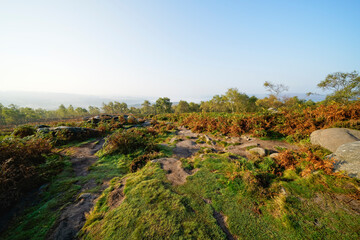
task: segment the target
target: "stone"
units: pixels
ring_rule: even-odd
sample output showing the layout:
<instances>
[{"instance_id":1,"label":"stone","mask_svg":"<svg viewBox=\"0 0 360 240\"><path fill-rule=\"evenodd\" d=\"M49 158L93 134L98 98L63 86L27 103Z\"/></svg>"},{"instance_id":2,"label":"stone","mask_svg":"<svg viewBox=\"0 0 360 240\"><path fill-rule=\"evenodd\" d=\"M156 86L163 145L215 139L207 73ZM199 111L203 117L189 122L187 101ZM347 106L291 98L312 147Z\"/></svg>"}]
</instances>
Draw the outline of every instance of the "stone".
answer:
<instances>
[{"instance_id":1,"label":"stone","mask_svg":"<svg viewBox=\"0 0 360 240\"><path fill-rule=\"evenodd\" d=\"M327 129L317 130L312 133L311 132L310 139L311 143L314 144L319 145L333 152L335 152L339 146L343 145L343 144L352 142L360 140L360 131L358 130L349 129L345 128L329 128Z\"/></svg>"},{"instance_id":2,"label":"stone","mask_svg":"<svg viewBox=\"0 0 360 240\"><path fill-rule=\"evenodd\" d=\"M37 125L36 127L37 129L44 128L50 128L50 126L46 125Z\"/></svg>"},{"instance_id":3,"label":"stone","mask_svg":"<svg viewBox=\"0 0 360 240\"><path fill-rule=\"evenodd\" d=\"M271 158L277 158L279 155L279 153L273 153L268 156Z\"/></svg>"},{"instance_id":4,"label":"stone","mask_svg":"<svg viewBox=\"0 0 360 240\"><path fill-rule=\"evenodd\" d=\"M272 113L279 113L277 109L275 108L268 108L268 111Z\"/></svg>"},{"instance_id":5,"label":"stone","mask_svg":"<svg viewBox=\"0 0 360 240\"><path fill-rule=\"evenodd\" d=\"M146 121L142 123L143 128L144 127L147 127L151 126L151 122L150 121Z\"/></svg>"},{"instance_id":6,"label":"stone","mask_svg":"<svg viewBox=\"0 0 360 240\"><path fill-rule=\"evenodd\" d=\"M258 147L254 147L256 148L252 148L248 150L250 153L259 155L260 157L264 157L266 154L266 150L262 148Z\"/></svg>"},{"instance_id":7,"label":"stone","mask_svg":"<svg viewBox=\"0 0 360 240\"><path fill-rule=\"evenodd\" d=\"M94 196L90 193L82 193L79 197L79 199L85 199L93 197Z\"/></svg>"},{"instance_id":8,"label":"stone","mask_svg":"<svg viewBox=\"0 0 360 240\"><path fill-rule=\"evenodd\" d=\"M67 140L84 139L82 138L96 137L100 136L101 132L95 129L78 127L62 126L57 126L59 127L55 127L47 128L49 127L40 128L36 131L41 134L51 133L54 136L58 136L59 132L60 133L64 136L66 136L70 138Z\"/></svg>"},{"instance_id":9,"label":"stone","mask_svg":"<svg viewBox=\"0 0 360 240\"><path fill-rule=\"evenodd\" d=\"M336 171L344 171L351 177L353 177L360 178L360 141L356 141L356 142L347 143L342 145L338 147L334 154L330 157L330 159L335 160L334 169Z\"/></svg>"},{"instance_id":10,"label":"stone","mask_svg":"<svg viewBox=\"0 0 360 240\"><path fill-rule=\"evenodd\" d=\"M175 143L178 139L177 137L173 137L169 142L171 144Z\"/></svg>"},{"instance_id":11,"label":"stone","mask_svg":"<svg viewBox=\"0 0 360 240\"><path fill-rule=\"evenodd\" d=\"M213 145L216 145L216 141L213 140L213 139L206 135L204 135L204 136L206 143Z\"/></svg>"}]
</instances>

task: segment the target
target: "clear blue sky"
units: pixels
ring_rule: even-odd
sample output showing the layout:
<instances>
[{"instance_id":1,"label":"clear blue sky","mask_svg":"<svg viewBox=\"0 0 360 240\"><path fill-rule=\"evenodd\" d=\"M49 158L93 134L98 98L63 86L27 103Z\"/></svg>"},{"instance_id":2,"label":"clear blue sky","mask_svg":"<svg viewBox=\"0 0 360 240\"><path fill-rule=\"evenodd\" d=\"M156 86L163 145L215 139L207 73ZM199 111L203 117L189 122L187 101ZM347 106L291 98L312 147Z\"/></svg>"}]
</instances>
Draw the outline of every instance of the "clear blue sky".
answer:
<instances>
[{"instance_id":1,"label":"clear blue sky","mask_svg":"<svg viewBox=\"0 0 360 240\"><path fill-rule=\"evenodd\" d=\"M235 87L248 94L265 92L263 86L265 80L290 86L289 92L300 92L318 91L315 85L331 72L360 70L360 0L324 1L287 0L249 1L173 0L83 1L32 1L0 0L0 91L19 90L74 93L109 96L169 97L173 100L185 99L190 100L224 93L229 87Z\"/></svg>"}]
</instances>

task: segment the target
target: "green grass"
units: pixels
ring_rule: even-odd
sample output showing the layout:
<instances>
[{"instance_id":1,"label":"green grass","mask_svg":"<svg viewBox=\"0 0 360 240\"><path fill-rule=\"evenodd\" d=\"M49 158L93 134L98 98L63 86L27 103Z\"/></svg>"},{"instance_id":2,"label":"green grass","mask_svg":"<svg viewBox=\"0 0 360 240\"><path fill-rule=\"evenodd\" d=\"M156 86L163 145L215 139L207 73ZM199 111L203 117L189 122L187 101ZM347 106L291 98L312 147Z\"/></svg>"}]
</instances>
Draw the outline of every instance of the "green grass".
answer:
<instances>
[{"instance_id":1,"label":"green grass","mask_svg":"<svg viewBox=\"0 0 360 240\"><path fill-rule=\"evenodd\" d=\"M225 155L208 154L204 160L196 159L193 163L194 167L200 169L195 175L188 177L187 183L178 188L181 194L188 196L195 201L201 202L204 198L211 200L211 205L216 211L223 212L228 218L228 223L231 233L243 239L325 239L355 239L359 237L358 225L360 218L355 212L349 213L348 208L338 201L333 201L334 194L352 194L356 193L357 180L325 175L321 173L313 174L306 178L299 177L296 173L291 173L297 177L291 181L282 181L280 177L271 176L271 170L274 164L271 159L266 158L259 162L250 162L243 159L231 160ZM258 183L253 184L257 176L270 175L269 185L262 186ZM235 171L239 173L239 177L232 179L227 174ZM321 199L323 207L320 209L316 199ZM285 189L287 196L281 194L281 188ZM353 185L345 190L344 185Z\"/></svg>"},{"instance_id":2,"label":"green grass","mask_svg":"<svg viewBox=\"0 0 360 240\"><path fill-rule=\"evenodd\" d=\"M103 191L94 208L87 217L86 222L79 236L83 239L226 239L226 235L218 225L214 215L215 211L225 214L227 226L231 233L241 239L358 239L360 235L359 225L360 217L345 203L337 198L344 197L348 200L352 196L359 196L359 188L360 180L343 177L327 175L321 171L314 172L305 177L300 176L299 169L281 169L273 158L261 158L247 160L237 155L227 153L215 155L210 148L203 148L194 158L181 159L183 167L188 170L197 170L195 174L188 177L184 185L174 186L167 180L165 172L158 163L149 162L137 172L129 173L129 167L134 159L147 153L142 149L137 149L129 154L108 154L99 153L100 159L89 168L89 174L84 177L77 177L73 174L70 161L65 160L65 170L53 179L42 194L40 203L27 210L24 215L16 220L1 239L43 239L58 217L62 208L73 201L80 193L81 185L94 179L99 186L86 191L99 193L100 186L105 180L110 180L110 186ZM159 144L155 148L159 151L159 157L171 157L172 148L160 144L169 141L174 135L173 131L159 135L154 141ZM120 205L113 205L113 193L125 182L124 195L125 197ZM322 157L327 155L329 151L318 147L312 147L311 151ZM67 147L80 145L67 145Z\"/></svg>"},{"instance_id":3,"label":"green grass","mask_svg":"<svg viewBox=\"0 0 360 240\"><path fill-rule=\"evenodd\" d=\"M159 164L153 163L148 163L144 168L136 173L127 175L126 186L124 191L125 195L125 199L119 207L113 208L109 207L109 195L112 190L116 188L117 181L113 182L111 186L103 193L83 228L82 235L84 239L195 239L225 239L225 235L216 224L216 220L212 216L212 207L192 201L189 197L178 194L169 183L165 180L165 172L160 168ZM201 211L195 211L200 208Z\"/></svg>"},{"instance_id":4,"label":"green grass","mask_svg":"<svg viewBox=\"0 0 360 240\"><path fill-rule=\"evenodd\" d=\"M250 161L241 158L237 159L231 159L229 154L217 154L209 153L202 158L182 159L183 167L187 169L199 169L194 175L188 177L186 183L181 186L172 186L165 177L165 172L155 163L149 163L141 170L133 174L126 175L125 199L120 206L111 208L110 199L110 192L117 188L122 180L119 178L112 182L111 186L103 193L94 210L90 215L82 231L83 238L90 239L225 239L225 235L216 223L213 215L214 211L220 212L227 216L227 224L232 234L242 239L357 239L359 235L358 228L359 216L352 212L342 203L334 200L335 194L345 194L350 195L357 192L358 180L329 176L319 172L313 174L305 178L301 177L294 171L286 171L282 177L275 176L271 173L276 165L272 159L268 158Z\"/></svg>"},{"instance_id":5,"label":"green grass","mask_svg":"<svg viewBox=\"0 0 360 240\"><path fill-rule=\"evenodd\" d=\"M39 203L32 207L25 210L22 216L16 219L12 222L11 226L5 233L0 236L0 239L18 240L39 239L45 239L46 235L60 215L61 210L67 205L73 202L80 193L81 185L94 178L98 186L93 189L88 190L85 192L99 192L102 182L107 180L124 175L128 170L131 160L131 156L121 155L113 155L111 156L105 156L99 159L95 164L90 167L88 176L76 177L72 169L71 162L67 159L65 162L65 169L58 175L52 179L52 180L39 197Z\"/></svg>"},{"instance_id":6,"label":"green grass","mask_svg":"<svg viewBox=\"0 0 360 240\"><path fill-rule=\"evenodd\" d=\"M10 227L0 238L3 239L15 240L30 239L45 239L46 234L53 225L58 217L63 206L71 202L72 198L82 188L76 184L77 180L74 176L71 165L70 160L65 160L66 167L63 172L53 179L44 192L41 193L40 198L40 202L34 206L25 210L24 214L20 217L14 220Z\"/></svg>"},{"instance_id":7,"label":"green grass","mask_svg":"<svg viewBox=\"0 0 360 240\"><path fill-rule=\"evenodd\" d=\"M67 143L63 145L59 146L59 148L63 149L71 147L79 147L85 144L92 142L93 142L98 138L88 138L90 139L82 140L75 140Z\"/></svg>"}]
</instances>

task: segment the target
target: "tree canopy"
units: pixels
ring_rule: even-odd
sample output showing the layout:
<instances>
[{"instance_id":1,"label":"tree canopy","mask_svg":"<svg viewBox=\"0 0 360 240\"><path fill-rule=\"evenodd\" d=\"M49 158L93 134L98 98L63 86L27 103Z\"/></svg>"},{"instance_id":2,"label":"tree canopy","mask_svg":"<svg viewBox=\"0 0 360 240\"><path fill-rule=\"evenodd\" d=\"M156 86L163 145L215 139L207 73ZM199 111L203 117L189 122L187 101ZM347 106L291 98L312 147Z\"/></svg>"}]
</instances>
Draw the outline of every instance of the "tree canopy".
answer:
<instances>
[{"instance_id":1,"label":"tree canopy","mask_svg":"<svg viewBox=\"0 0 360 240\"><path fill-rule=\"evenodd\" d=\"M350 100L354 100L360 97L360 79L358 71L354 71L349 73L340 72L336 72L331 74L328 74L324 80L320 82L317 86L323 90L329 90L333 92L326 96L326 101L334 101L342 103L346 102Z\"/></svg>"}]
</instances>

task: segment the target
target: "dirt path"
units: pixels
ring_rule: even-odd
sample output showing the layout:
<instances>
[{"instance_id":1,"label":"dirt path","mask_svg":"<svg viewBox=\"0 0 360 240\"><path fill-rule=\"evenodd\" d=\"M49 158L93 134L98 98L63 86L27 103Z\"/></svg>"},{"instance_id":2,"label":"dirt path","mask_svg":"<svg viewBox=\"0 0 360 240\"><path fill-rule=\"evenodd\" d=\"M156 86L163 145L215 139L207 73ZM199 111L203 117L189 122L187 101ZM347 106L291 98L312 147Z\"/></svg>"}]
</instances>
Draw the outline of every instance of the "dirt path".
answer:
<instances>
[{"instance_id":1,"label":"dirt path","mask_svg":"<svg viewBox=\"0 0 360 240\"><path fill-rule=\"evenodd\" d=\"M84 193L79 196L79 198L74 201L63 210L55 226L47 237L47 239L65 240L72 239L76 239L76 235L82 227L85 222L85 213L90 211L93 206L93 202L99 195L92 193ZM82 145L81 147L74 147L67 149L67 152L71 152L71 160L74 171L77 176L86 176L88 173L88 167L95 163L98 158L94 154L101 149L104 143L104 139L99 139L97 141ZM92 180L81 186L80 193L86 190L97 186L94 180Z\"/></svg>"}]
</instances>

